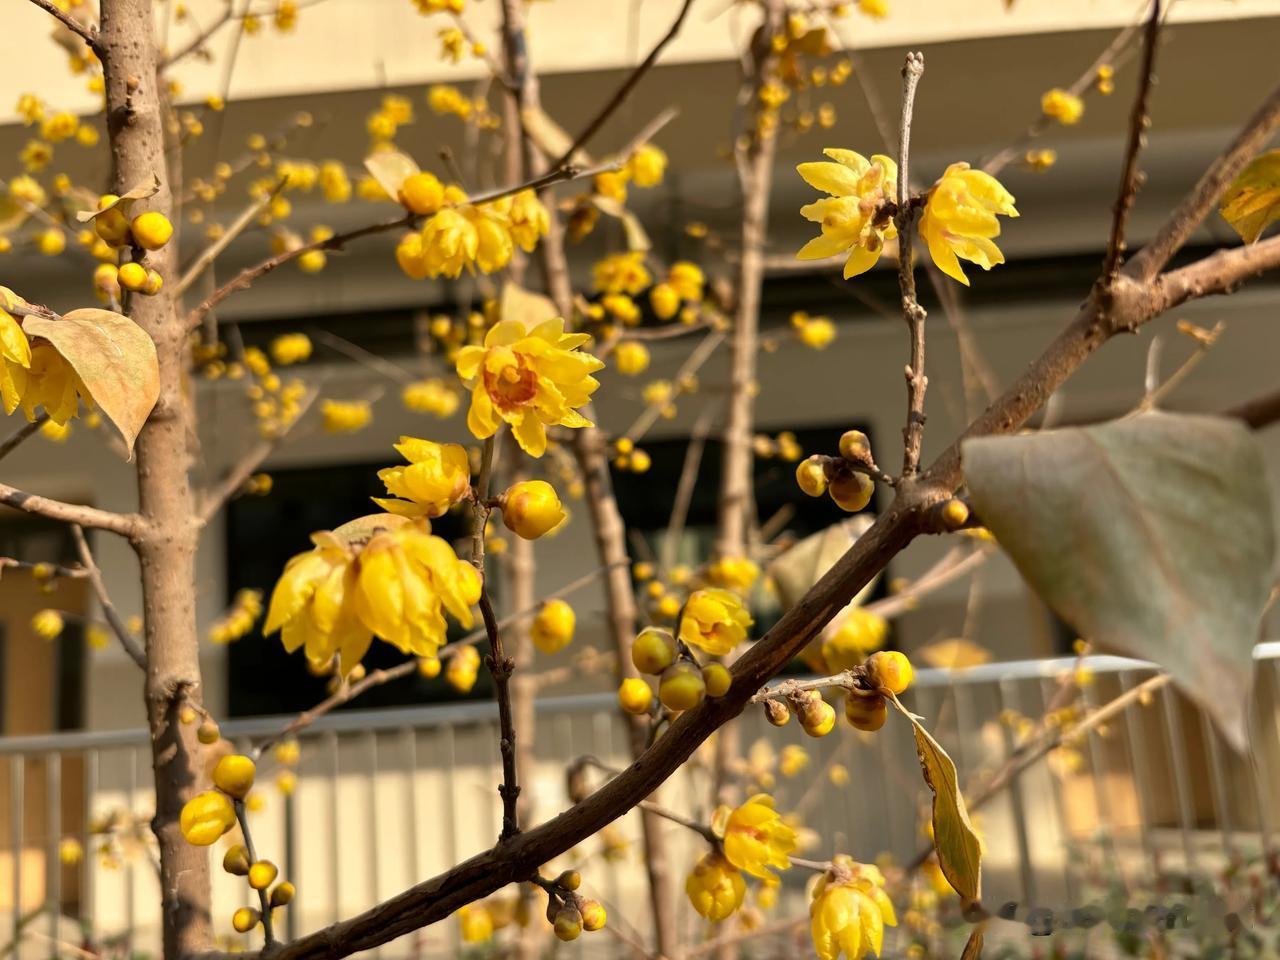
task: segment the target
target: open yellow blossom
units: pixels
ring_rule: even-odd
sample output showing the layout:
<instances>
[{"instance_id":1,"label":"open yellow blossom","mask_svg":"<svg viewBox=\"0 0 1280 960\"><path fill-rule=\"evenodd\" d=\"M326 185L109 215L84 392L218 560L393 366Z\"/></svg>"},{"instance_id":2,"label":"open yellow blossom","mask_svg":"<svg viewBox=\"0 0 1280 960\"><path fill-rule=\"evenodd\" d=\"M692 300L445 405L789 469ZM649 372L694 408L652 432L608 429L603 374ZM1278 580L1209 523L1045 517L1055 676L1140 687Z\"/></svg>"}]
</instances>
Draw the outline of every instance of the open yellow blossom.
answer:
<instances>
[{"instance_id":1,"label":"open yellow blossom","mask_svg":"<svg viewBox=\"0 0 1280 960\"><path fill-rule=\"evenodd\" d=\"M727 654L747 638L747 630L755 622L738 597L729 591L716 588L708 588L693 592L686 603L680 620L679 637L683 642L717 656Z\"/></svg>"},{"instance_id":2,"label":"open yellow blossom","mask_svg":"<svg viewBox=\"0 0 1280 960\"><path fill-rule=\"evenodd\" d=\"M822 643L821 652L827 672L845 671L859 665L872 653L882 647L887 636L888 624L884 617L872 611L855 607L843 619L833 633Z\"/></svg>"},{"instance_id":3,"label":"open yellow blossom","mask_svg":"<svg viewBox=\"0 0 1280 960\"><path fill-rule=\"evenodd\" d=\"M797 171L810 185L831 195L801 208L802 217L821 225L821 235L809 241L796 255L801 260L821 259L848 252L843 275L847 279L867 271L879 261L885 240L897 237L892 219L883 214L882 206L893 198L897 173L896 163L888 156L874 154L870 160L851 150L828 148L823 153L833 160L798 164Z\"/></svg>"},{"instance_id":4,"label":"open yellow blossom","mask_svg":"<svg viewBox=\"0 0 1280 960\"><path fill-rule=\"evenodd\" d=\"M930 191L920 223L920 232L935 263L942 272L968 286L968 280L959 262L961 258L987 269L1004 262L1004 256L992 240L1002 232L996 214L1018 217L1013 197L995 178L981 171L971 169L966 162L952 163Z\"/></svg>"},{"instance_id":5,"label":"open yellow blossom","mask_svg":"<svg viewBox=\"0 0 1280 960\"><path fill-rule=\"evenodd\" d=\"M512 237L507 225L506 218L495 205L467 206L461 207L461 212L474 228L476 239L473 263L484 273L493 273L503 268L510 262L514 249ZM429 248L424 235L424 250Z\"/></svg>"},{"instance_id":6,"label":"open yellow blossom","mask_svg":"<svg viewBox=\"0 0 1280 960\"><path fill-rule=\"evenodd\" d=\"M796 849L796 831L785 823L774 808L773 798L766 794L757 794L729 814L723 839L724 854L731 864L762 880L772 876L771 868L786 869L790 867L789 854Z\"/></svg>"},{"instance_id":7,"label":"open yellow blossom","mask_svg":"<svg viewBox=\"0 0 1280 960\"><path fill-rule=\"evenodd\" d=\"M644 253L637 251L607 256L596 263L593 268L593 277L596 290L606 294L625 294L635 297L652 283L652 277L644 262Z\"/></svg>"},{"instance_id":8,"label":"open yellow blossom","mask_svg":"<svg viewBox=\"0 0 1280 960\"><path fill-rule=\"evenodd\" d=\"M483 943L492 939L494 932L494 923L492 914L484 904L467 904L460 908L457 914L459 922L462 941L466 943Z\"/></svg>"},{"instance_id":9,"label":"open yellow blossom","mask_svg":"<svg viewBox=\"0 0 1280 960\"><path fill-rule=\"evenodd\" d=\"M480 238L476 224L457 210L446 208L433 215L424 225L421 234L421 253L426 275L434 278L443 275L450 278L457 278L465 267L474 262L479 248Z\"/></svg>"},{"instance_id":10,"label":"open yellow blossom","mask_svg":"<svg viewBox=\"0 0 1280 960\"><path fill-rule=\"evenodd\" d=\"M459 559L446 541L431 534L428 520L413 520L388 514L352 533L323 531L312 535L315 549L291 558L273 592L264 629L266 636L280 630L285 648L291 653L303 647L308 658L316 666L327 666L337 654L344 676L358 665L375 635L406 653L421 657L435 656L446 639L445 610L466 629L473 625L471 606L479 600L481 581L474 567Z\"/></svg>"},{"instance_id":11,"label":"open yellow blossom","mask_svg":"<svg viewBox=\"0 0 1280 960\"><path fill-rule=\"evenodd\" d=\"M370 403L364 400L344 401L326 399L320 404L324 431L331 433L356 432L367 426L372 420L372 411Z\"/></svg>"},{"instance_id":12,"label":"open yellow blossom","mask_svg":"<svg viewBox=\"0 0 1280 960\"><path fill-rule=\"evenodd\" d=\"M741 873L718 853L706 853L696 864L686 880L685 891L695 910L702 916L713 923L723 921L741 907L745 895L746 885Z\"/></svg>"},{"instance_id":13,"label":"open yellow blossom","mask_svg":"<svg viewBox=\"0 0 1280 960\"><path fill-rule=\"evenodd\" d=\"M410 463L406 466L395 466L382 469L378 474L392 496L403 499L373 498L375 503L392 513L408 517L439 517L466 495L470 485L470 470L467 451L459 444L440 444L403 435L395 447Z\"/></svg>"},{"instance_id":14,"label":"open yellow blossom","mask_svg":"<svg viewBox=\"0 0 1280 960\"><path fill-rule=\"evenodd\" d=\"M440 378L430 378L406 384L401 393L401 399L404 406L414 412L431 414L441 419L449 418L458 408L460 401L457 391Z\"/></svg>"},{"instance_id":15,"label":"open yellow blossom","mask_svg":"<svg viewBox=\"0 0 1280 960\"><path fill-rule=\"evenodd\" d=\"M815 951L820 960L836 960L842 952L850 960L858 960L869 952L879 957L883 942L884 926L896 926L896 917L892 902L884 890L884 877L876 866L855 863L849 856L838 855L814 887L810 908L811 930Z\"/></svg>"},{"instance_id":16,"label":"open yellow blossom","mask_svg":"<svg viewBox=\"0 0 1280 960\"><path fill-rule=\"evenodd\" d=\"M674 289L681 299L694 302L700 302L703 298L705 275L701 268L695 263L688 261L676 261L669 269L667 283Z\"/></svg>"},{"instance_id":17,"label":"open yellow blossom","mask_svg":"<svg viewBox=\"0 0 1280 960\"><path fill-rule=\"evenodd\" d=\"M16 397L29 421L35 421L37 408L42 407L54 423L61 426L77 414L81 397L91 406L92 398L79 376L71 366L52 345L45 342L38 342L32 346L29 367L25 369L19 364L6 359L4 376L0 383L7 412L12 412L11 402Z\"/></svg>"},{"instance_id":18,"label":"open yellow blossom","mask_svg":"<svg viewBox=\"0 0 1280 960\"><path fill-rule=\"evenodd\" d=\"M790 778L796 776L808 766L810 758L806 750L797 744L788 744L783 748L779 762L779 770L784 777Z\"/></svg>"},{"instance_id":19,"label":"open yellow blossom","mask_svg":"<svg viewBox=\"0 0 1280 960\"><path fill-rule=\"evenodd\" d=\"M1073 125L1080 120L1084 112L1084 102L1080 97L1060 88L1053 88L1042 95L1041 102L1042 112L1047 116L1065 125Z\"/></svg>"},{"instance_id":20,"label":"open yellow blossom","mask_svg":"<svg viewBox=\"0 0 1280 960\"><path fill-rule=\"evenodd\" d=\"M577 349L591 340L588 334L564 333L564 320L555 317L527 330L522 322L511 320L499 322L487 332L483 346L465 346L457 353L456 370L473 394L467 422L472 434L482 439L495 435L502 421L511 425L514 436L523 450L533 457L541 457L547 445L546 427L556 425L574 428L592 425L579 411L600 384L590 375L604 366L601 360Z\"/></svg>"},{"instance_id":21,"label":"open yellow blossom","mask_svg":"<svg viewBox=\"0 0 1280 960\"><path fill-rule=\"evenodd\" d=\"M534 250L540 238L546 235L549 228L549 213L534 191L530 189L519 192L511 197L507 213L511 238L522 250L528 253Z\"/></svg>"},{"instance_id":22,"label":"open yellow blossom","mask_svg":"<svg viewBox=\"0 0 1280 960\"><path fill-rule=\"evenodd\" d=\"M723 557L718 559L709 566L707 574L709 580L717 586L741 592L749 591L760 574L759 566L746 557Z\"/></svg>"},{"instance_id":23,"label":"open yellow blossom","mask_svg":"<svg viewBox=\"0 0 1280 960\"><path fill-rule=\"evenodd\" d=\"M666 153L655 145L643 144L627 159L626 168L632 181L640 188L648 188L658 185L662 181L668 161Z\"/></svg>"}]
</instances>

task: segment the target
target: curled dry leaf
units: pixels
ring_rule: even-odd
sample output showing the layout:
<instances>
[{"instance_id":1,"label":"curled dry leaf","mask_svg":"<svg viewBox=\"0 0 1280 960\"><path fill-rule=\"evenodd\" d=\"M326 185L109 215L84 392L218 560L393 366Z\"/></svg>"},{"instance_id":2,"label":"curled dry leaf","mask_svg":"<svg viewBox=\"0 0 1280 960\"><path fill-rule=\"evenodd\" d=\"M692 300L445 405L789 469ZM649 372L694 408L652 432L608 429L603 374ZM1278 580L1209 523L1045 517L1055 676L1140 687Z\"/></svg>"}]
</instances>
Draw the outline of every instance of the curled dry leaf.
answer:
<instances>
[{"instance_id":1,"label":"curled dry leaf","mask_svg":"<svg viewBox=\"0 0 1280 960\"><path fill-rule=\"evenodd\" d=\"M64 357L80 378L95 404L120 432L131 459L135 440L156 402L159 394L159 370L155 345L146 331L124 315L97 308L73 310L58 319L29 315L23 319L23 328L28 335L45 339Z\"/></svg>"},{"instance_id":2,"label":"curled dry leaf","mask_svg":"<svg viewBox=\"0 0 1280 960\"><path fill-rule=\"evenodd\" d=\"M99 209L78 211L76 215L78 221L83 223L92 221L104 213L122 205L126 206L135 201L145 199L154 195L159 191L161 184L159 177L153 174L153 182L142 184L127 191L111 203Z\"/></svg>"},{"instance_id":3,"label":"curled dry leaf","mask_svg":"<svg viewBox=\"0 0 1280 960\"><path fill-rule=\"evenodd\" d=\"M401 186L407 178L420 172L419 164L406 154L393 150L384 150L373 153L364 160L364 165L370 174L393 200L397 198Z\"/></svg>"},{"instance_id":4,"label":"curled dry leaf","mask_svg":"<svg viewBox=\"0 0 1280 960\"><path fill-rule=\"evenodd\" d=\"M639 219L622 203L610 197L594 195L590 201L602 212L621 221L624 228L628 250L635 252L643 252L651 249L651 242Z\"/></svg>"},{"instance_id":5,"label":"curled dry leaf","mask_svg":"<svg viewBox=\"0 0 1280 960\"><path fill-rule=\"evenodd\" d=\"M1244 168L1224 193L1220 203L1220 213L1227 222L1241 237L1244 242L1253 244L1270 224L1280 220L1280 149L1274 149L1258 156Z\"/></svg>"},{"instance_id":6,"label":"curled dry leaf","mask_svg":"<svg viewBox=\"0 0 1280 960\"><path fill-rule=\"evenodd\" d=\"M500 305L500 314L503 320L515 320L523 324L526 329L531 329L544 321L558 317L559 313L554 304L548 297L530 291L513 282L508 282L503 289Z\"/></svg>"}]
</instances>

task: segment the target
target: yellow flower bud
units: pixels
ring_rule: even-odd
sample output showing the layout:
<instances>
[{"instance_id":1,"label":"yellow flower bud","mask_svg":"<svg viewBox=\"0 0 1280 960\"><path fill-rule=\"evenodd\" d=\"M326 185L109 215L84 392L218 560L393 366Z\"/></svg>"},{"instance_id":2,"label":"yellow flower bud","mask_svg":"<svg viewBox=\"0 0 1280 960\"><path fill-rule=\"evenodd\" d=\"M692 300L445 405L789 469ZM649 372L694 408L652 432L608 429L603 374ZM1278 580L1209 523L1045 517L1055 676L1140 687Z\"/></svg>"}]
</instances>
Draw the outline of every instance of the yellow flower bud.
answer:
<instances>
[{"instance_id":1,"label":"yellow flower bud","mask_svg":"<svg viewBox=\"0 0 1280 960\"><path fill-rule=\"evenodd\" d=\"M802 492L811 497L818 497L827 491L827 482L822 458L818 455L814 455L800 462L796 469L796 481Z\"/></svg>"},{"instance_id":2,"label":"yellow flower bud","mask_svg":"<svg viewBox=\"0 0 1280 960\"><path fill-rule=\"evenodd\" d=\"M659 698L663 705L673 711L681 711L691 709L700 703L706 692L705 682L698 668L688 661L678 661L663 671L659 685Z\"/></svg>"},{"instance_id":3,"label":"yellow flower bud","mask_svg":"<svg viewBox=\"0 0 1280 960\"><path fill-rule=\"evenodd\" d=\"M442 206L444 199L444 188L440 180L429 172L420 172L410 176L401 184L398 194L398 201L412 213L420 215L430 215L436 213Z\"/></svg>"},{"instance_id":4,"label":"yellow flower bud","mask_svg":"<svg viewBox=\"0 0 1280 960\"><path fill-rule=\"evenodd\" d=\"M120 267L117 275L119 284L126 289L135 292L140 292L145 288L147 281L147 269L137 262L129 262Z\"/></svg>"},{"instance_id":5,"label":"yellow flower bud","mask_svg":"<svg viewBox=\"0 0 1280 960\"><path fill-rule=\"evenodd\" d=\"M618 697L620 704L625 711L634 715L642 715L648 713L652 705L653 695L648 683L642 679L632 677L623 680L618 691Z\"/></svg>"},{"instance_id":6,"label":"yellow flower bud","mask_svg":"<svg viewBox=\"0 0 1280 960\"><path fill-rule=\"evenodd\" d=\"M246 933L253 929L261 920L261 914L257 909L242 907L235 911L232 918L233 928L240 933Z\"/></svg>"},{"instance_id":7,"label":"yellow flower bud","mask_svg":"<svg viewBox=\"0 0 1280 960\"><path fill-rule=\"evenodd\" d=\"M573 638L576 622L576 616L571 606L562 599L554 599L545 603L536 615L531 627L531 638L536 648L546 654L554 654L569 644Z\"/></svg>"},{"instance_id":8,"label":"yellow flower bud","mask_svg":"<svg viewBox=\"0 0 1280 960\"><path fill-rule=\"evenodd\" d=\"M583 917L577 908L572 906L564 906L556 913L554 921L554 932L557 938L565 942L570 942L577 939L581 934L583 927Z\"/></svg>"},{"instance_id":9,"label":"yellow flower bud","mask_svg":"<svg viewBox=\"0 0 1280 960\"><path fill-rule=\"evenodd\" d=\"M865 731L876 731L883 726L887 718L887 704L884 698L879 696L869 697L851 695L846 699L845 710L846 719L856 728Z\"/></svg>"},{"instance_id":10,"label":"yellow flower bud","mask_svg":"<svg viewBox=\"0 0 1280 960\"><path fill-rule=\"evenodd\" d=\"M598 901L588 900L582 904L581 912L583 929L589 932L598 931L606 925L606 910Z\"/></svg>"},{"instance_id":11,"label":"yellow flower bud","mask_svg":"<svg viewBox=\"0 0 1280 960\"><path fill-rule=\"evenodd\" d=\"M908 657L899 651L881 651L872 655L866 662L868 678L872 684L896 694L901 694L908 688L913 678L913 667Z\"/></svg>"},{"instance_id":12,"label":"yellow flower bud","mask_svg":"<svg viewBox=\"0 0 1280 960\"><path fill-rule=\"evenodd\" d=\"M274 908L285 906L292 902L296 894L296 889L293 883L286 881L281 881L276 887L272 889L269 899L270 906Z\"/></svg>"},{"instance_id":13,"label":"yellow flower bud","mask_svg":"<svg viewBox=\"0 0 1280 960\"><path fill-rule=\"evenodd\" d=\"M248 874L249 885L256 890L264 890L274 882L278 874L278 869L275 864L267 860L259 860L250 866Z\"/></svg>"},{"instance_id":14,"label":"yellow flower bud","mask_svg":"<svg viewBox=\"0 0 1280 960\"><path fill-rule=\"evenodd\" d=\"M196 846L207 846L215 842L235 824L236 820L232 801L223 793L211 790L200 793L186 802L180 814L180 829L187 841Z\"/></svg>"},{"instance_id":15,"label":"yellow flower bud","mask_svg":"<svg viewBox=\"0 0 1280 960\"><path fill-rule=\"evenodd\" d=\"M732 682L732 677L729 671L722 663L713 662L705 665L702 669L702 675L706 690L706 695L713 698L724 696L728 691Z\"/></svg>"},{"instance_id":16,"label":"yellow flower bud","mask_svg":"<svg viewBox=\"0 0 1280 960\"><path fill-rule=\"evenodd\" d=\"M246 847L242 844L235 844L228 849L224 855L223 862L223 868L227 873L238 876L248 876L250 864Z\"/></svg>"},{"instance_id":17,"label":"yellow flower bud","mask_svg":"<svg viewBox=\"0 0 1280 960\"><path fill-rule=\"evenodd\" d=\"M632 643L632 660L637 670L643 673L656 675L661 673L674 663L676 652L676 646L674 638L670 632L659 628L650 627L643 630Z\"/></svg>"},{"instance_id":18,"label":"yellow flower bud","mask_svg":"<svg viewBox=\"0 0 1280 960\"><path fill-rule=\"evenodd\" d=\"M253 760L246 756L233 754L222 757L218 762L213 773L214 784L221 790L236 799L243 799L253 786L256 768Z\"/></svg>"},{"instance_id":19,"label":"yellow flower bud","mask_svg":"<svg viewBox=\"0 0 1280 960\"><path fill-rule=\"evenodd\" d=\"M842 509L848 512L856 512L866 507L870 501L874 488L874 483L867 475L858 472L840 473L830 481L829 492L833 501Z\"/></svg>"},{"instance_id":20,"label":"yellow flower bud","mask_svg":"<svg viewBox=\"0 0 1280 960\"><path fill-rule=\"evenodd\" d=\"M218 742L221 737L219 728L215 721L206 719L197 730L197 738L199 742L206 745L210 745Z\"/></svg>"},{"instance_id":21,"label":"yellow flower bud","mask_svg":"<svg viewBox=\"0 0 1280 960\"><path fill-rule=\"evenodd\" d=\"M159 249L169 242L174 232L172 224L164 214L154 211L141 214L133 219L130 228L136 244L148 250L155 250Z\"/></svg>"},{"instance_id":22,"label":"yellow flower bud","mask_svg":"<svg viewBox=\"0 0 1280 960\"><path fill-rule=\"evenodd\" d=\"M839 453L845 459L855 463L868 463L871 459L870 445L866 434L858 430L849 430L842 434L839 443Z\"/></svg>"},{"instance_id":23,"label":"yellow flower bud","mask_svg":"<svg viewBox=\"0 0 1280 960\"><path fill-rule=\"evenodd\" d=\"M564 520L565 514L558 496L551 484L541 480L531 480L518 483L509 488L504 495L502 510L503 524L511 531L526 540L534 540L554 529Z\"/></svg>"},{"instance_id":24,"label":"yellow flower bud","mask_svg":"<svg viewBox=\"0 0 1280 960\"><path fill-rule=\"evenodd\" d=\"M644 344L634 341L624 341L619 343L614 352L615 364L618 372L626 376L636 376L648 368L650 361L650 354L648 349Z\"/></svg>"}]
</instances>

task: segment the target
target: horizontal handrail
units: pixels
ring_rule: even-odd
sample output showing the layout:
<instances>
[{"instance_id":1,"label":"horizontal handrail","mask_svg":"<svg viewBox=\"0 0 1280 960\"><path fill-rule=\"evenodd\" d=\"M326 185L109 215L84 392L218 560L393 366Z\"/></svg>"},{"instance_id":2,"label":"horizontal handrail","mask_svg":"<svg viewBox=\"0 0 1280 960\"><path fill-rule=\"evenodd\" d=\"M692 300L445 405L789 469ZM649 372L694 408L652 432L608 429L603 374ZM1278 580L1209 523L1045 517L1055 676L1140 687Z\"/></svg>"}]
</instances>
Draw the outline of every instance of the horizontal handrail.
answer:
<instances>
[{"instance_id":1,"label":"horizontal handrail","mask_svg":"<svg viewBox=\"0 0 1280 960\"><path fill-rule=\"evenodd\" d=\"M326 732L337 733L378 732L496 722L496 706L491 700L462 703L341 711L320 717L306 728L304 737ZM1147 661L1109 655L1092 655L1081 658L1068 657L988 663L960 669L923 668L916 671L913 686L928 688L1023 679L1042 679L1083 667L1096 674L1159 669L1158 665ZM75 752L140 746L149 740L149 732L141 727L106 731L70 731L53 734L0 737L0 756ZM618 701L612 691L545 698L536 702L537 713L558 714L593 713L613 709ZM230 740L259 738L277 734L285 720L283 716L262 716L221 722L222 735ZM1252 656L1257 660L1280 658L1280 640L1256 644Z\"/></svg>"}]
</instances>

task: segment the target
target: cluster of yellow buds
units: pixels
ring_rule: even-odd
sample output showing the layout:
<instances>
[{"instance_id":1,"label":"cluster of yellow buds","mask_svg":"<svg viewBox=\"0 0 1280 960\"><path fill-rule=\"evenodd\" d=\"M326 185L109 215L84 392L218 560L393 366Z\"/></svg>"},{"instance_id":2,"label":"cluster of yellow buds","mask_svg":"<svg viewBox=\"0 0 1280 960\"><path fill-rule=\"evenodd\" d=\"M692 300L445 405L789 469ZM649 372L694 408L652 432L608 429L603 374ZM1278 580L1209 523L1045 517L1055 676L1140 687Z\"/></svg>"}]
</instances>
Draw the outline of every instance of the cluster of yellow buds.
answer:
<instances>
[{"instance_id":1,"label":"cluster of yellow buds","mask_svg":"<svg viewBox=\"0 0 1280 960\"><path fill-rule=\"evenodd\" d=\"M865 731L875 731L883 726L887 718L886 694L899 695L909 687L914 675L913 667L908 657L897 651L879 651L868 658L863 667L864 675L870 689L856 688L851 690L845 704L846 719L857 729Z\"/></svg>"},{"instance_id":2,"label":"cluster of yellow buds","mask_svg":"<svg viewBox=\"0 0 1280 960\"><path fill-rule=\"evenodd\" d=\"M203 369L207 378L216 379L224 375L231 380L244 379L246 371L251 375L244 391L258 424L260 435L268 439L282 435L300 415L307 388L304 382L296 378L284 381L273 370L267 354L260 348L253 346L245 348L241 361L225 363L220 359L225 351L224 345L220 343L212 346L197 347L197 363L212 353L214 358L204 362Z\"/></svg>"},{"instance_id":3,"label":"cluster of yellow buds","mask_svg":"<svg viewBox=\"0 0 1280 960\"><path fill-rule=\"evenodd\" d=\"M1023 160L1025 166L1034 172L1044 172L1051 168L1057 162L1057 153L1052 148L1028 150L1025 154Z\"/></svg>"},{"instance_id":4,"label":"cluster of yellow buds","mask_svg":"<svg viewBox=\"0 0 1280 960\"><path fill-rule=\"evenodd\" d=\"M790 316L791 325L799 342L812 349L819 350L825 349L836 338L836 329L834 323L827 317L812 317L804 311L796 311Z\"/></svg>"},{"instance_id":5,"label":"cluster of yellow buds","mask_svg":"<svg viewBox=\"0 0 1280 960\"><path fill-rule=\"evenodd\" d=\"M1073 125L1079 122L1084 113L1084 102L1079 96L1067 90L1060 88L1053 88L1043 94L1041 100L1042 113L1047 117L1064 125Z\"/></svg>"},{"instance_id":6,"label":"cluster of yellow buds","mask_svg":"<svg viewBox=\"0 0 1280 960\"><path fill-rule=\"evenodd\" d=\"M819 497L828 492L835 503L847 512L856 512L868 506L874 491L874 483L864 470L876 469L867 437L862 431L851 430L842 435L839 445L840 457L813 455L802 461L796 468L796 479L801 490L810 497Z\"/></svg>"},{"instance_id":7,"label":"cluster of yellow buds","mask_svg":"<svg viewBox=\"0 0 1280 960\"><path fill-rule=\"evenodd\" d=\"M799 444L793 432L783 431L774 438L770 438L766 435L758 435L753 438L753 452L758 459L771 459L775 458L794 463L803 457L803 449Z\"/></svg>"},{"instance_id":8,"label":"cluster of yellow buds","mask_svg":"<svg viewBox=\"0 0 1280 960\"><path fill-rule=\"evenodd\" d=\"M261 591L254 589L241 589L236 594L229 610L210 627L208 635L210 641L216 644L226 644L240 639L250 632L263 611L263 597Z\"/></svg>"},{"instance_id":9,"label":"cluster of yellow buds","mask_svg":"<svg viewBox=\"0 0 1280 960\"><path fill-rule=\"evenodd\" d=\"M449 658L445 670L445 678L449 685L462 694L469 693L477 681L481 658L475 647L471 645L460 646Z\"/></svg>"},{"instance_id":10,"label":"cluster of yellow buds","mask_svg":"<svg viewBox=\"0 0 1280 960\"><path fill-rule=\"evenodd\" d=\"M429 378L404 385L401 394L401 401L405 408L413 412L429 414L441 419L446 419L456 412L460 403L460 396L457 390L441 378Z\"/></svg>"},{"instance_id":11,"label":"cluster of yellow buds","mask_svg":"<svg viewBox=\"0 0 1280 960\"><path fill-rule=\"evenodd\" d=\"M641 448L635 446L634 442L627 437L620 437L613 442L612 447L614 455L612 461L614 467L619 470L639 474L647 473L652 465L651 455Z\"/></svg>"},{"instance_id":12,"label":"cluster of yellow buds","mask_svg":"<svg viewBox=\"0 0 1280 960\"><path fill-rule=\"evenodd\" d=\"M653 188L662 182L668 162L667 156L661 148L651 144L643 144L621 163L618 169L604 171L595 175L592 186L594 194L602 198L619 203L625 203L628 195L628 185L632 184L641 189Z\"/></svg>"},{"instance_id":13,"label":"cluster of yellow buds","mask_svg":"<svg viewBox=\"0 0 1280 960\"><path fill-rule=\"evenodd\" d=\"M766 794L757 794L735 809L722 805L714 813L710 827L711 834L718 842L716 849L704 855L695 865L685 884L686 893L696 912L712 922L720 922L741 908L745 895L744 872L760 880L766 888L775 888L780 880L771 868L786 869L790 866L789 854L797 847L797 831L775 810L773 798Z\"/></svg>"},{"instance_id":14,"label":"cluster of yellow buds","mask_svg":"<svg viewBox=\"0 0 1280 960\"><path fill-rule=\"evenodd\" d=\"M1094 81L1094 86L1098 93L1105 96L1111 95L1114 91L1114 67L1109 64L1102 64L1097 69Z\"/></svg>"},{"instance_id":15,"label":"cluster of yellow buds","mask_svg":"<svg viewBox=\"0 0 1280 960\"><path fill-rule=\"evenodd\" d=\"M577 870L568 870L561 873L555 880L549 881L538 878L534 881L549 895L546 916L559 940L569 942L576 940L584 931L593 932L602 929L606 924L606 910L598 901L584 897L577 893L581 883L581 876Z\"/></svg>"},{"instance_id":16,"label":"cluster of yellow buds","mask_svg":"<svg viewBox=\"0 0 1280 960\"><path fill-rule=\"evenodd\" d=\"M277 337L272 340L269 347L271 357L277 365L285 366L307 361L311 356L313 348L310 338L305 333L289 333Z\"/></svg>"},{"instance_id":17,"label":"cluster of yellow buds","mask_svg":"<svg viewBox=\"0 0 1280 960\"><path fill-rule=\"evenodd\" d=\"M321 402L320 411L324 430L329 433L353 433L362 430L372 422L372 406L370 401L361 399L345 400L326 399Z\"/></svg>"},{"instance_id":18,"label":"cluster of yellow buds","mask_svg":"<svg viewBox=\"0 0 1280 960\"><path fill-rule=\"evenodd\" d=\"M884 926L896 926L897 920L892 902L884 889L885 879L878 867L855 862L847 855L837 855L814 887L810 906L811 930L815 951L820 960L836 960L843 953L848 960L862 957L869 953L879 957L883 944Z\"/></svg>"},{"instance_id":19,"label":"cluster of yellow buds","mask_svg":"<svg viewBox=\"0 0 1280 960\"><path fill-rule=\"evenodd\" d=\"M632 645L632 662L639 673L659 676L657 700L668 710L675 712L691 709L699 704L705 696L720 697L727 693L732 683L731 674L722 663L712 661L701 667L683 637L679 642L669 630L649 626L637 636ZM624 709L636 716L652 712L654 697L648 682L638 676L624 679L619 689L619 700Z\"/></svg>"},{"instance_id":20,"label":"cluster of yellow buds","mask_svg":"<svg viewBox=\"0 0 1280 960\"><path fill-rule=\"evenodd\" d=\"M375 146L388 143L394 139L400 127L414 122L414 112L412 103L408 98L393 94L387 94L382 99L379 109L370 114L366 121L366 129Z\"/></svg>"},{"instance_id":21,"label":"cluster of yellow buds","mask_svg":"<svg viewBox=\"0 0 1280 960\"><path fill-rule=\"evenodd\" d=\"M276 777L276 785L281 794L286 796L290 795L295 791L297 783L296 768L300 760L301 750L299 743L296 739L287 739L279 742L272 748L272 756L282 768Z\"/></svg>"},{"instance_id":22,"label":"cluster of yellow buds","mask_svg":"<svg viewBox=\"0 0 1280 960\"><path fill-rule=\"evenodd\" d=\"M453 115L465 123L471 123L483 130L497 130L501 124L500 118L490 108L487 100L481 96L471 100L455 86L444 84L436 84L428 88L427 101L429 108L435 113L442 116Z\"/></svg>"},{"instance_id":23,"label":"cluster of yellow buds","mask_svg":"<svg viewBox=\"0 0 1280 960\"><path fill-rule=\"evenodd\" d=\"M861 663L871 654L883 646L888 634L888 623L886 619L873 611L854 606L843 618L835 629L830 631L820 645L818 669L824 672L836 672L851 669Z\"/></svg>"}]
</instances>

